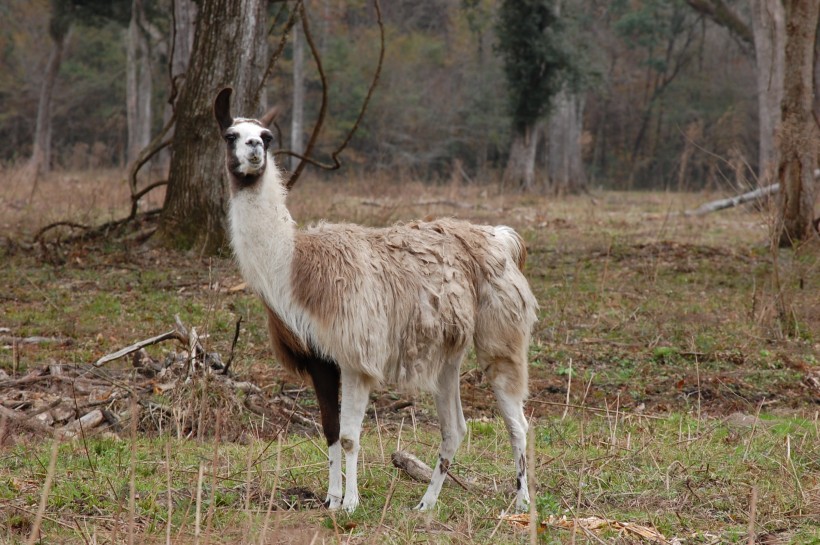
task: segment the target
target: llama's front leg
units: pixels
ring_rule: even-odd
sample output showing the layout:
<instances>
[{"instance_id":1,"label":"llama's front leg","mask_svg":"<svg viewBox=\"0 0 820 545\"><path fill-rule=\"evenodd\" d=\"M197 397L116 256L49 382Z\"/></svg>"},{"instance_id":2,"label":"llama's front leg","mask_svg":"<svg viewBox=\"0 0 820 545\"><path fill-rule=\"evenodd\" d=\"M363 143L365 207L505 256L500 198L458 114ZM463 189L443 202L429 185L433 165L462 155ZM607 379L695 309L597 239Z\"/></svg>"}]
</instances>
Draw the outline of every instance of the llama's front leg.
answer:
<instances>
[{"instance_id":1,"label":"llama's front leg","mask_svg":"<svg viewBox=\"0 0 820 545\"><path fill-rule=\"evenodd\" d=\"M333 444L328 445L329 471L329 478L328 491L325 502L328 509L335 510L341 507L343 494L342 473L342 448L338 439Z\"/></svg>"},{"instance_id":2,"label":"llama's front leg","mask_svg":"<svg viewBox=\"0 0 820 545\"><path fill-rule=\"evenodd\" d=\"M341 377L342 400L341 405L341 429L340 442L346 458L346 474L345 493L342 507L349 512L353 512L359 504L359 498L357 480L357 468L362 422L369 398L370 387L362 375L352 371L342 370Z\"/></svg>"},{"instance_id":3,"label":"llama's front leg","mask_svg":"<svg viewBox=\"0 0 820 545\"><path fill-rule=\"evenodd\" d=\"M311 376L320 410L323 430L328 446L329 470L329 482L325 505L330 509L338 509L342 502L342 463L341 447L339 439L340 433L340 415L339 404L340 372L338 367L335 363L318 359L312 359L307 365L307 371Z\"/></svg>"},{"instance_id":4,"label":"llama's front leg","mask_svg":"<svg viewBox=\"0 0 820 545\"><path fill-rule=\"evenodd\" d=\"M422 511L429 510L433 508L437 500L454 455L466 433L466 423L464 418L460 399L459 372L461 356L454 362L449 362L448 366L444 368L439 376L439 388L435 396L436 405L442 438L439 455L430 484L416 509Z\"/></svg>"}]
</instances>

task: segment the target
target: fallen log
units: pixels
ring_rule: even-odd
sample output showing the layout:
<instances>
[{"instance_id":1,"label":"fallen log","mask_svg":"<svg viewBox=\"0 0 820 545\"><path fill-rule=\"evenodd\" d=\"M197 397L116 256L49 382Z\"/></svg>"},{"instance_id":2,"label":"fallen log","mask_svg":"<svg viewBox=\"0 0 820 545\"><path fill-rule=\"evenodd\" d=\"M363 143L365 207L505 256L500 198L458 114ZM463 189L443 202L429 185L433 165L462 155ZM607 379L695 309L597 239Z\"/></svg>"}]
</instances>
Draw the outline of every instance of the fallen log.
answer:
<instances>
[{"instance_id":1,"label":"fallen log","mask_svg":"<svg viewBox=\"0 0 820 545\"><path fill-rule=\"evenodd\" d=\"M405 451L396 451L391 456L391 461L395 467L405 472L408 476L414 480L425 483L429 483L433 474L433 470L426 464L412 454ZM464 480L455 476L448 469L445 483L456 484L467 491L481 489L480 485L470 480Z\"/></svg>"},{"instance_id":2,"label":"fallen log","mask_svg":"<svg viewBox=\"0 0 820 545\"><path fill-rule=\"evenodd\" d=\"M740 205L749 202L760 200L778 193L780 189L780 184L777 183L762 187L746 193L732 197L713 201L704 204L693 210L684 211L684 216L701 216L713 212Z\"/></svg>"},{"instance_id":3,"label":"fallen log","mask_svg":"<svg viewBox=\"0 0 820 545\"><path fill-rule=\"evenodd\" d=\"M105 416L101 409L96 409L83 416L65 425L60 431L67 435L71 436L80 432L81 430L86 431L95 428L105 421Z\"/></svg>"}]
</instances>

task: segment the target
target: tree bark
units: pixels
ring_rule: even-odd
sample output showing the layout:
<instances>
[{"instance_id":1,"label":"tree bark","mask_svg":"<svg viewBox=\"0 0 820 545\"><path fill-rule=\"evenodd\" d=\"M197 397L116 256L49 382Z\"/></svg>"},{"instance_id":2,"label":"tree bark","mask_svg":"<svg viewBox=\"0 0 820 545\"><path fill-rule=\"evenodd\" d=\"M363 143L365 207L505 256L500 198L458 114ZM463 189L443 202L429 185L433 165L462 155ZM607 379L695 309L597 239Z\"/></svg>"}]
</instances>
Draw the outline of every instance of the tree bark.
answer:
<instances>
[{"instance_id":1,"label":"tree bark","mask_svg":"<svg viewBox=\"0 0 820 545\"><path fill-rule=\"evenodd\" d=\"M214 96L224 86L234 87L233 110L237 115L254 116L261 114L253 96L263 76L267 57L266 35L267 29L266 2L262 0L204 0L200 2L190 64L177 106L177 119L168 184L157 238L166 245L208 253L215 253L224 249L226 234L227 189L221 140L212 112Z\"/></svg>"},{"instance_id":2,"label":"tree bark","mask_svg":"<svg viewBox=\"0 0 820 545\"><path fill-rule=\"evenodd\" d=\"M525 191L531 190L535 184L535 163L539 129L537 124L526 126L523 131L514 131L508 161L502 179L503 186L511 185Z\"/></svg>"},{"instance_id":3,"label":"tree bark","mask_svg":"<svg viewBox=\"0 0 820 545\"><path fill-rule=\"evenodd\" d=\"M813 115L815 44L820 6L820 0L782 0L785 8L786 33L784 94L781 108L782 116L781 128L778 135L778 162L777 175L780 185L783 189L780 210L780 227L778 235L780 246L790 246L813 236L815 189L813 174L817 164L819 136L816 121Z\"/></svg>"},{"instance_id":4,"label":"tree bark","mask_svg":"<svg viewBox=\"0 0 820 545\"><path fill-rule=\"evenodd\" d=\"M67 25L51 34L52 42L52 48L48 59L39 97L32 152L28 164L28 176L35 185L40 174L49 172L51 167L51 131L52 113L51 109L54 87L61 64L63 52L68 39L69 28ZM33 184L32 195L36 186Z\"/></svg>"},{"instance_id":5,"label":"tree bark","mask_svg":"<svg viewBox=\"0 0 820 545\"><path fill-rule=\"evenodd\" d=\"M547 165L550 188L556 194L578 193L586 186L586 178L583 166L581 152L581 136L583 125L584 97L570 93L564 90L556 96L554 107L548 122L548 152Z\"/></svg>"},{"instance_id":6,"label":"tree bark","mask_svg":"<svg viewBox=\"0 0 820 545\"><path fill-rule=\"evenodd\" d=\"M779 130L781 113L780 108L783 95L784 69L784 55L786 38L785 15L781 1L763 0L750 0L754 38L757 72L758 107L759 117L759 146L758 173L760 185L767 185L772 182L776 165L776 151L775 136Z\"/></svg>"},{"instance_id":7,"label":"tree bark","mask_svg":"<svg viewBox=\"0 0 820 545\"><path fill-rule=\"evenodd\" d=\"M142 0L132 0L132 12L127 37L126 101L126 110L128 141L126 159L129 164L137 158L141 150L147 146L151 138L151 120L152 116L151 103L152 92L151 61L149 38L145 29L145 14Z\"/></svg>"}]
</instances>

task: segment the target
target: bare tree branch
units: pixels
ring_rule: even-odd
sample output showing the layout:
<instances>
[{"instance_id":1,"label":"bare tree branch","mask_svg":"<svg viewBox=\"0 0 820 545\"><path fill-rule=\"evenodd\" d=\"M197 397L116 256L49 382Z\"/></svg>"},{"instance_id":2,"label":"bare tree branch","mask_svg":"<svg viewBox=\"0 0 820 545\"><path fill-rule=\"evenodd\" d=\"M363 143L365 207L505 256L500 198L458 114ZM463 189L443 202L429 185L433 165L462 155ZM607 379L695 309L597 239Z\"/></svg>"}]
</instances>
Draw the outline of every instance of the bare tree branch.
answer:
<instances>
[{"instance_id":1,"label":"bare tree branch","mask_svg":"<svg viewBox=\"0 0 820 545\"><path fill-rule=\"evenodd\" d=\"M261 79L255 93L254 102L258 104L262 89L269 78L278 60L286 46L290 32L296 22L297 15L299 14L302 7L302 0L298 0L292 11L283 31L278 45L276 49L272 54L270 58L264 75ZM271 27L271 33L276 25L283 10L284 10L288 4L284 3L275 17L274 22Z\"/></svg>"},{"instance_id":2,"label":"bare tree branch","mask_svg":"<svg viewBox=\"0 0 820 545\"><path fill-rule=\"evenodd\" d=\"M171 139L163 140L166 134L170 131L174 124L176 119L175 114L173 114L163 128L139 154L137 158L129 167L128 181L131 194L132 206L131 212L128 218L133 218L136 214L136 209L139 198L134 197L138 194L137 187L137 175L140 169L157 153L166 147L171 144Z\"/></svg>"},{"instance_id":3,"label":"bare tree branch","mask_svg":"<svg viewBox=\"0 0 820 545\"><path fill-rule=\"evenodd\" d=\"M308 163L325 170L335 170L341 167L339 156L347 146L360 125L379 79L383 63L385 51L385 33L379 0L374 0L374 6L377 17L377 22L380 32L380 49L378 63L372 80L358 116L343 142L338 147L331 155L332 164L322 163L309 157L323 123L326 109L327 95L327 81L316 46L309 31L306 17L303 17L303 27L306 38L317 66L322 85L322 106L312 133L304 154L298 154L291 151L281 150L277 152L299 158L300 162L288 181L286 186L289 191L296 183L304 167Z\"/></svg>"},{"instance_id":4,"label":"bare tree branch","mask_svg":"<svg viewBox=\"0 0 820 545\"><path fill-rule=\"evenodd\" d=\"M686 0L687 4L697 12L707 17L717 24L729 30L731 34L739 39L743 45L747 46L754 52L754 36L751 27L747 24L730 8L721 0Z\"/></svg>"}]
</instances>

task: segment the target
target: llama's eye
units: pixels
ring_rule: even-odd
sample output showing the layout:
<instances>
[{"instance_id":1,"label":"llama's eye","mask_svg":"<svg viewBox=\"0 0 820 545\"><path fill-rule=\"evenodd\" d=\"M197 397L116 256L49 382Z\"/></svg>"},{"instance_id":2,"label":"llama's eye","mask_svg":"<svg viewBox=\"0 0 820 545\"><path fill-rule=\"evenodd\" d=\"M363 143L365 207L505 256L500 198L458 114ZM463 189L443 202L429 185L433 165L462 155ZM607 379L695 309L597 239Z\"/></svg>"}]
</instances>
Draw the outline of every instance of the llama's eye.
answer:
<instances>
[{"instance_id":1,"label":"llama's eye","mask_svg":"<svg viewBox=\"0 0 820 545\"><path fill-rule=\"evenodd\" d=\"M260 135L266 148L269 145L273 138L273 135L269 132L264 132Z\"/></svg>"},{"instance_id":2,"label":"llama's eye","mask_svg":"<svg viewBox=\"0 0 820 545\"><path fill-rule=\"evenodd\" d=\"M237 135L234 133L229 133L231 134L226 134L225 137L224 137L227 142L232 143L237 139Z\"/></svg>"}]
</instances>

